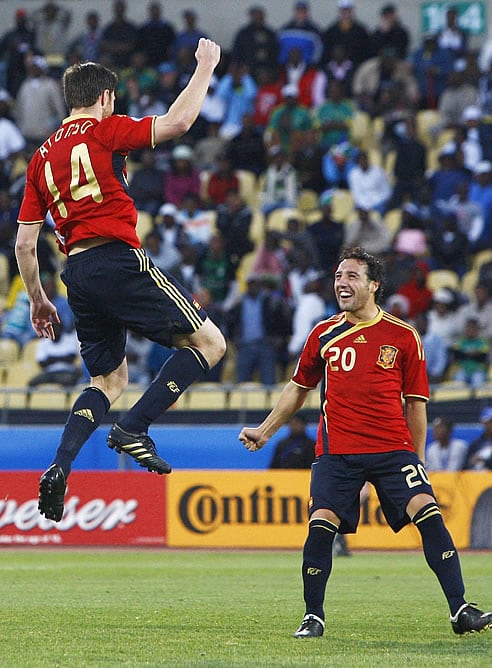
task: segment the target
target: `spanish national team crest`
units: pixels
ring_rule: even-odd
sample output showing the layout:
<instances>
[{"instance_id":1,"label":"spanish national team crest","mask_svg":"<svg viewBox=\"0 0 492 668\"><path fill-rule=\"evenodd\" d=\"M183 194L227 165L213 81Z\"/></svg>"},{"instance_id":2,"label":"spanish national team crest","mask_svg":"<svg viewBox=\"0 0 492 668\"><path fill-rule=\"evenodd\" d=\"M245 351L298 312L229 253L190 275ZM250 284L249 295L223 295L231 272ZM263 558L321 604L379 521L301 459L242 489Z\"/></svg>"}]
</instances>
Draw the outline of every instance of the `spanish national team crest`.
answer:
<instances>
[{"instance_id":1,"label":"spanish national team crest","mask_svg":"<svg viewBox=\"0 0 492 668\"><path fill-rule=\"evenodd\" d=\"M380 350L379 357L377 361L377 364L385 369L393 368L395 364L396 358L399 350L395 347L390 345L384 345L380 346Z\"/></svg>"}]
</instances>

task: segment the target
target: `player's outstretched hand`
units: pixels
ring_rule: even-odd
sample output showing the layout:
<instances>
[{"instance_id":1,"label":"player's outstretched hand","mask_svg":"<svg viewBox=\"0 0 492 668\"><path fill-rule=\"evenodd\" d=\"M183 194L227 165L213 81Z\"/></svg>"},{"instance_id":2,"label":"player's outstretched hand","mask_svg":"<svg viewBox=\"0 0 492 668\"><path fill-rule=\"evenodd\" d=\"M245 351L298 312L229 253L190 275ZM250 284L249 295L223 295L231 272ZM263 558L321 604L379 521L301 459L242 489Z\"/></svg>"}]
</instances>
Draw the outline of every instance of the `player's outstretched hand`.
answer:
<instances>
[{"instance_id":1,"label":"player's outstretched hand","mask_svg":"<svg viewBox=\"0 0 492 668\"><path fill-rule=\"evenodd\" d=\"M213 70L219 62L221 55L221 51L220 46L210 39L204 38L200 38L198 44L195 55L197 62L204 65L209 65Z\"/></svg>"},{"instance_id":2,"label":"player's outstretched hand","mask_svg":"<svg viewBox=\"0 0 492 668\"><path fill-rule=\"evenodd\" d=\"M239 440L245 445L246 449L253 452L259 450L265 445L266 441L261 435L260 430L256 428L250 428L246 427L241 430L239 437Z\"/></svg>"},{"instance_id":3,"label":"player's outstretched hand","mask_svg":"<svg viewBox=\"0 0 492 668\"><path fill-rule=\"evenodd\" d=\"M41 299L43 300L31 303L31 320L32 326L38 337L43 338L48 338L55 341L55 335L53 325L53 323L60 324L60 319L58 315L56 307L46 298Z\"/></svg>"}]
</instances>

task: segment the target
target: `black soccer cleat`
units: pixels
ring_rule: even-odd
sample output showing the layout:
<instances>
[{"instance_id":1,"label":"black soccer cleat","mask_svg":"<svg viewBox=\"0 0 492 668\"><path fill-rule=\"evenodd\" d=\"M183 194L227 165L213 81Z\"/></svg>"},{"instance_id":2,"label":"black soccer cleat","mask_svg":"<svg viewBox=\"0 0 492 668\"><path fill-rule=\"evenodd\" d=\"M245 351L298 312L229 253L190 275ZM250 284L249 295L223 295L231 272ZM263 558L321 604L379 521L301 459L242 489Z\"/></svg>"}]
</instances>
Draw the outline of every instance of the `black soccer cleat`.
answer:
<instances>
[{"instance_id":1,"label":"black soccer cleat","mask_svg":"<svg viewBox=\"0 0 492 668\"><path fill-rule=\"evenodd\" d=\"M115 423L112 427L107 437L107 443L110 448L115 450L119 453L125 453L129 455L142 467L159 474L167 474L171 472L171 466L157 454L155 445L151 438L145 433L138 434L130 433L125 431Z\"/></svg>"},{"instance_id":2,"label":"black soccer cleat","mask_svg":"<svg viewBox=\"0 0 492 668\"><path fill-rule=\"evenodd\" d=\"M38 508L41 514L48 519L58 522L62 519L64 508L64 500L66 488L66 483L64 473L60 466L53 464L44 472L40 479Z\"/></svg>"},{"instance_id":3,"label":"black soccer cleat","mask_svg":"<svg viewBox=\"0 0 492 668\"><path fill-rule=\"evenodd\" d=\"M455 616L450 618L452 628L455 634L462 635L467 633L478 632L492 628L492 612L483 612L473 605L467 603L460 607Z\"/></svg>"},{"instance_id":4,"label":"black soccer cleat","mask_svg":"<svg viewBox=\"0 0 492 668\"><path fill-rule=\"evenodd\" d=\"M319 617L313 614L306 614L301 624L294 634L294 637L301 638L321 637L324 632L325 622Z\"/></svg>"}]
</instances>

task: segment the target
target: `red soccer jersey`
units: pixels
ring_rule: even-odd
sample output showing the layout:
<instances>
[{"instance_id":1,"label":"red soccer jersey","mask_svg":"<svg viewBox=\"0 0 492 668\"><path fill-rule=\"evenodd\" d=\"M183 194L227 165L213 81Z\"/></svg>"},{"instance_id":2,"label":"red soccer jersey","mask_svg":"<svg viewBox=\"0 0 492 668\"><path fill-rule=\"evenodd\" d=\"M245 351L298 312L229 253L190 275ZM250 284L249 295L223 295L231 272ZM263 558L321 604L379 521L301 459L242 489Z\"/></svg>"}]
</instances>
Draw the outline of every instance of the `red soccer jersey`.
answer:
<instances>
[{"instance_id":1,"label":"red soccer jersey","mask_svg":"<svg viewBox=\"0 0 492 668\"><path fill-rule=\"evenodd\" d=\"M384 452L396 450L414 450L410 433L403 414L402 397L416 397L428 400L429 391L424 351L419 335L413 327L382 310L373 320L354 325L347 320L345 312L317 324L309 334L292 380L301 387L315 388L321 380L322 405L315 454L358 454Z\"/></svg>"},{"instance_id":2,"label":"red soccer jersey","mask_svg":"<svg viewBox=\"0 0 492 668\"><path fill-rule=\"evenodd\" d=\"M66 118L58 130L49 137L36 151L27 168L25 191L19 214L19 223L32 224L44 222L48 210L54 218L57 237L61 248L66 254L71 246L85 238L106 237L123 241L135 247L141 247L136 232L137 212L132 199L127 193L126 158L128 151L154 145L154 117L147 117L137 120L126 116L114 115L99 121L94 117L78 115Z\"/></svg>"}]
</instances>

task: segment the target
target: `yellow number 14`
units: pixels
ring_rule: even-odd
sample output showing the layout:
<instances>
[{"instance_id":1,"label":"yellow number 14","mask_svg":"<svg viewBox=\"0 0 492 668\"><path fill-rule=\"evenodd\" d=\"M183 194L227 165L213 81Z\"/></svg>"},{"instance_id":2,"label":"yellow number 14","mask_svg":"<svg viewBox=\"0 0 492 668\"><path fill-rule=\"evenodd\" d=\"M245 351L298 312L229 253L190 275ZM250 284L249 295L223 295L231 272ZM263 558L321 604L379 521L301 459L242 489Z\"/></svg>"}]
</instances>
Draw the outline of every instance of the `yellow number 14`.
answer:
<instances>
[{"instance_id":1,"label":"yellow number 14","mask_svg":"<svg viewBox=\"0 0 492 668\"><path fill-rule=\"evenodd\" d=\"M92 197L94 202L99 203L104 199L92 165L87 145L84 142L73 146L71 153L71 173L70 192L73 200L77 201L85 197ZM47 186L62 217L67 219L68 213L66 205L61 198L59 190L54 180L50 162L48 160L45 164L45 175ZM84 175L85 179L85 184L80 184L81 169Z\"/></svg>"}]
</instances>

